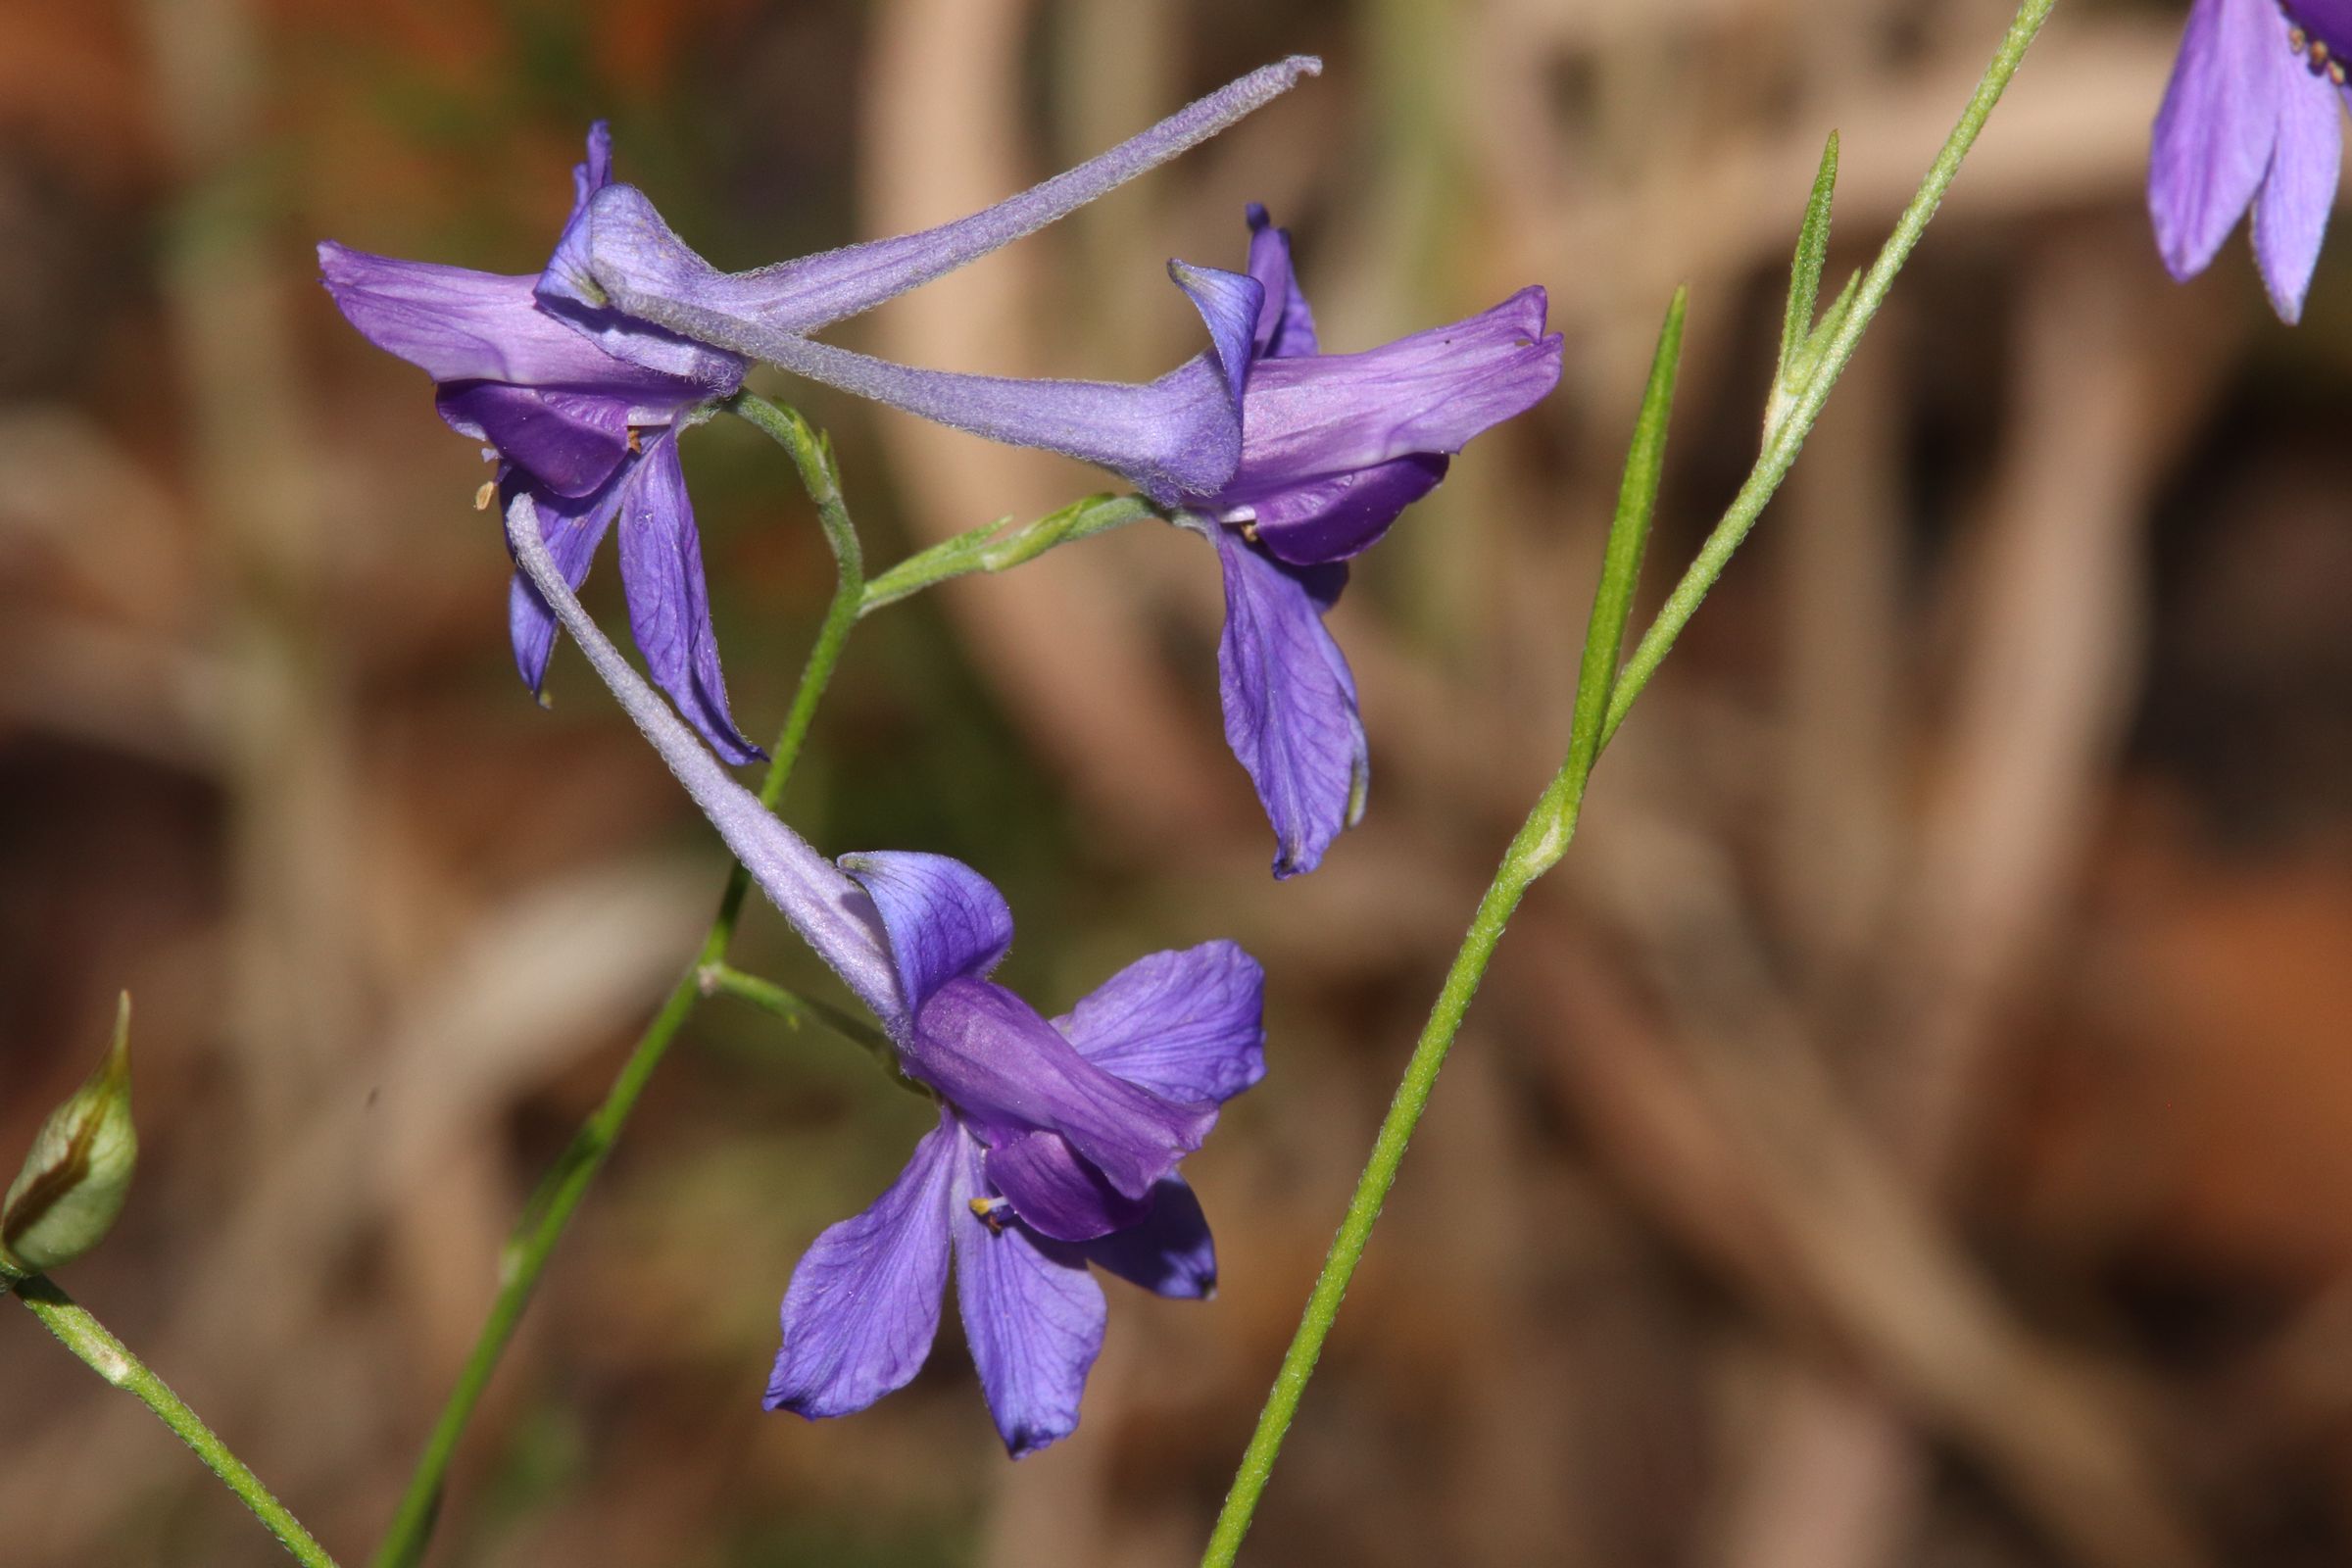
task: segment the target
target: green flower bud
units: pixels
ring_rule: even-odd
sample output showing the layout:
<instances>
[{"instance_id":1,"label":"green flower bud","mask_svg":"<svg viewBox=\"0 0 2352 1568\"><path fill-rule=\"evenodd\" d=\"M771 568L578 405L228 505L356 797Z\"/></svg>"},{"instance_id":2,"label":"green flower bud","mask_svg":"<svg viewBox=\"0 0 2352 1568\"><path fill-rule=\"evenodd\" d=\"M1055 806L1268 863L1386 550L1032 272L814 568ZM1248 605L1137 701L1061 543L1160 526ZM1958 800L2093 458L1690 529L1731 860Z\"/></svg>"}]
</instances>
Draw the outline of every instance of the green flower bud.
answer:
<instances>
[{"instance_id":1,"label":"green flower bud","mask_svg":"<svg viewBox=\"0 0 2352 1568\"><path fill-rule=\"evenodd\" d=\"M121 999L117 1026L107 1058L87 1082L48 1117L0 1207L0 1262L21 1271L43 1272L87 1253L106 1236L124 1204L136 1161L137 1142L131 1116L128 1043L130 1000L126 992Z\"/></svg>"}]
</instances>

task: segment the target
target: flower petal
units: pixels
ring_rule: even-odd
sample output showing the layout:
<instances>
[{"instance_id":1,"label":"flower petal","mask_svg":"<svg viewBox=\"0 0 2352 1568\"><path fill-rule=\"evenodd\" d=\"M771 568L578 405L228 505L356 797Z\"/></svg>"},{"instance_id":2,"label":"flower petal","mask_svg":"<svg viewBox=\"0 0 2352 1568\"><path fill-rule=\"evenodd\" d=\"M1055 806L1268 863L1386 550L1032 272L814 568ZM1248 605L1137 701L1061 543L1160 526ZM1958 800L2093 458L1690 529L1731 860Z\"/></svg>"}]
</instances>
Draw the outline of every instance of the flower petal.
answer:
<instances>
[{"instance_id":1,"label":"flower petal","mask_svg":"<svg viewBox=\"0 0 2352 1568\"><path fill-rule=\"evenodd\" d=\"M678 243L639 195L634 202L606 199L594 204L589 228L578 244L560 249L544 279L547 291L595 306L656 293L771 330L807 334L959 268L1044 226L1206 139L1320 70L1314 57L1296 56L1244 76L1103 154L982 213L923 231L851 246L733 275L718 273Z\"/></svg>"},{"instance_id":2,"label":"flower petal","mask_svg":"<svg viewBox=\"0 0 2352 1568\"><path fill-rule=\"evenodd\" d=\"M905 1385L919 1371L936 1335L949 1269L952 1191L956 1190L969 1140L944 1111L940 1124L920 1141L900 1176L865 1211L822 1231L796 1267L781 1307L782 1345L762 1402L767 1410L789 1410L812 1419L853 1413Z\"/></svg>"},{"instance_id":3,"label":"flower petal","mask_svg":"<svg viewBox=\"0 0 2352 1568\"><path fill-rule=\"evenodd\" d=\"M1288 230L1273 226L1265 207L1251 202L1246 212L1251 233L1247 270L1265 291L1253 333L1256 352L1261 359L1314 356L1318 351L1317 334L1309 306L1295 277Z\"/></svg>"},{"instance_id":4,"label":"flower petal","mask_svg":"<svg viewBox=\"0 0 2352 1568\"><path fill-rule=\"evenodd\" d=\"M1296 565L1316 565L1349 559L1376 544L1404 509L1434 489L1448 471L1449 457L1416 453L1366 468L1356 469L1259 497L1246 508L1259 543L1277 559Z\"/></svg>"},{"instance_id":5,"label":"flower petal","mask_svg":"<svg viewBox=\"0 0 2352 1568\"><path fill-rule=\"evenodd\" d=\"M448 384L437 395L436 406L443 418L459 431L496 447L501 456L557 494L572 498L588 496L610 479L629 455L627 405L612 397L549 392L493 380Z\"/></svg>"},{"instance_id":6,"label":"flower petal","mask_svg":"<svg viewBox=\"0 0 2352 1568\"><path fill-rule=\"evenodd\" d=\"M1214 1295L1217 1277L1213 1239L1197 1196L1180 1176L1170 1176L1154 1187L1150 1214L1138 1223L1085 1244L1088 1260L1163 1297L1205 1299Z\"/></svg>"},{"instance_id":7,"label":"flower petal","mask_svg":"<svg viewBox=\"0 0 2352 1568\"><path fill-rule=\"evenodd\" d=\"M1054 1023L1083 1056L1097 1066L1172 1100L1223 1102L1257 1083L1264 1075L1263 970L1240 946L1220 939L1186 950L1153 953L1120 970Z\"/></svg>"},{"instance_id":8,"label":"flower petal","mask_svg":"<svg viewBox=\"0 0 2352 1568\"><path fill-rule=\"evenodd\" d=\"M1022 1221L1046 1237L1071 1243L1091 1241L1136 1224L1148 1216L1151 1199L1121 1195L1057 1133L1035 1131L1005 1139L987 1151L983 1160L987 1174Z\"/></svg>"},{"instance_id":9,"label":"flower petal","mask_svg":"<svg viewBox=\"0 0 2352 1568\"><path fill-rule=\"evenodd\" d=\"M1219 552L1228 610L1219 647L1219 668L1227 743L1253 782L1279 841L1273 871L1279 879L1313 870L1337 834L1360 818L1368 786L1368 751L1351 673L1326 627L1306 575L1250 547L1236 530L1214 523L1200 526Z\"/></svg>"},{"instance_id":10,"label":"flower petal","mask_svg":"<svg viewBox=\"0 0 2352 1568\"><path fill-rule=\"evenodd\" d=\"M959 976L946 980L933 992L900 1050L906 1070L956 1105L985 1143L999 1146L1028 1131L1057 1131L1120 1195L1140 1199L1187 1153L1198 1149L1216 1119L1214 1104L1174 1102L1129 1083L1087 1061L1065 1038L1017 996L994 982Z\"/></svg>"},{"instance_id":11,"label":"flower petal","mask_svg":"<svg viewBox=\"0 0 2352 1568\"><path fill-rule=\"evenodd\" d=\"M1248 275L1172 261L1167 265L1170 275L1189 297L1209 328L1213 348L1236 402L1243 399L1252 361L1253 331L1264 298L1263 286Z\"/></svg>"},{"instance_id":12,"label":"flower petal","mask_svg":"<svg viewBox=\"0 0 2352 1568\"><path fill-rule=\"evenodd\" d=\"M2298 321L2339 184L2343 111L2338 90L2325 74L2312 72L2303 60L2280 48L2276 56L2278 131L2267 175L2253 204L2252 244L2275 310L2285 323Z\"/></svg>"},{"instance_id":13,"label":"flower petal","mask_svg":"<svg viewBox=\"0 0 2352 1568\"><path fill-rule=\"evenodd\" d=\"M356 251L330 241L318 246L322 281L347 319L374 345L419 367L439 382L486 380L612 396L659 422L679 407L732 390L741 378L741 363L698 345L686 345L667 370L635 364L608 353L591 338L539 307L533 293L535 276L495 274L466 269L388 258ZM695 376L669 372L678 368L697 368Z\"/></svg>"},{"instance_id":14,"label":"flower petal","mask_svg":"<svg viewBox=\"0 0 2352 1568\"><path fill-rule=\"evenodd\" d=\"M993 1227L970 1211L971 1200L988 1197L977 1149L967 1138L958 1162L952 1216L958 1308L988 1404L1008 1452L1017 1459L1066 1437L1076 1428L1085 1380L1101 1349L1106 1319L1104 1297L1078 1250L1035 1236L1019 1225Z\"/></svg>"},{"instance_id":15,"label":"flower petal","mask_svg":"<svg viewBox=\"0 0 2352 1568\"><path fill-rule=\"evenodd\" d=\"M867 852L841 857L838 863L870 895L889 938L907 1015L916 1015L941 984L956 976L985 977L1004 959L1013 938L1013 916L1000 892L976 870L949 857L913 852Z\"/></svg>"},{"instance_id":16,"label":"flower petal","mask_svg":"<svg viewBox=\"0 0 2352 1568\"><path fill-rule=\"evenodd\" d=\"M2154 124L2147 199L2160 253L2174 277L2184 280L2208 266L2254 197L2270 163L2278 129L2278 58L2294 60L2275 0L2194 0L2169 85Z\"/></svg>"},{"instance_id":17,"label":"flower petal","mask_svg":"<svg viewBox=\"0 0 2352 1568\"><path fill-rule=\"evenodd\" d=\"M718 660L698 535L673 431L662 431L650 440L623 493L619 514L619 559L633 636L654 680L724 760L741 765L765 755L740 732L732 717Z\"/></svg>"},{"instance_id":18,"label":"flower petal","mask_svg":"<svg viewBox=\"0 0 2352 1568\"><path fill-rule=\"evenodd\" d=\"M510 508L517 497L528 497L534 506L545 547L574 592L590 571L596 551L618 509L619 494L627 475L616 477L592 496L567 498L533 484L512 469L501 473L501 497ZM518 569L512 581L510 595L510 632L517 671L533 695L540 694L558 631L557 617L526 574Z\"/></svg>"},{"instance_id":19,"label":"flower petal","mask_svg":"<svg viewBox=\"0 0 2352 1568\"><path fill-rule=\"evenodd\" d=\"M857 883L809 846L731 777L587 615L544 541L533 497L526 493L513 497L507 509L507 532L514 554L539 595L758 884L799 933L865 1004L895 1029L906 1026L897 975L874 903Z\"/></svg>"},{"instance_id":20,"label":"flower petal","mask_svg":"<svg viewBox=\"0 0 2352 1568\"><path fill-rule=\"evenodd\" d=\"M1477 317L1412 335L1364 353L1266 360L1253 368L1244 411L1244 453L1240 468L1217 499L1223 507L1239 506L1315 478L1364 468L1412 454L1453 453L1479 433L1532 407L1553 388L1561 371L1562 338L1544 334L1545 291L1532 287Z\"/></svg>"}]
</instances>

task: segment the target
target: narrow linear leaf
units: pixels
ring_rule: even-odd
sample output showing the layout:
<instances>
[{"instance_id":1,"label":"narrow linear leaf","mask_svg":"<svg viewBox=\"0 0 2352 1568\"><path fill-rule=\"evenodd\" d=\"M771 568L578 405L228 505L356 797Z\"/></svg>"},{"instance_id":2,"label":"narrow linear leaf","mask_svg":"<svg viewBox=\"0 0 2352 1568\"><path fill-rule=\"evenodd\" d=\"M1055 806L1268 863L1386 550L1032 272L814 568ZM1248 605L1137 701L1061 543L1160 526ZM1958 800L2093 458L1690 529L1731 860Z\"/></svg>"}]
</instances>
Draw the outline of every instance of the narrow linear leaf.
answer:
<instances>
[{"instance_id":1,"label":"narrow linear leaf","mask_svg":"<svg viewBox=\"0 0 2352 1568\"><path fill-rule=\"evenodd\" d=\"M1801 379L1809 379L1827 347L1837 336L1852 309L1862 274L1857 269L1849 277L1803 346L1798 368Z\"/></svg>"},{"instance_id":2,"label":"narrow linear leaf","mask_svg":"<svg viewBox=\"0 0 2352 1568\"><path fill-rule=\"evenodd\" d=\"M1617 508L1605 547L1602 570L1589 623L1571 730L1567 770L1580 782L1590 771L1599 752L1602 722L1607 711L1660 486L1687 309L1687 289L1677 289L1663 322L1625 466Z\"/></svg>"},{"instance_id":3,"label":"narrow linear leaf","mask_svg":"<svg viewBox=\"0 0 2352 1568\"><path fill-rule=\"evenodd\" d=\"M1779 379L1785 383L1792 380L1812 337L1820 284L1830 240L1833 199L1839 159L1839 137L1834 129L1828 138L1803 218L1792 263L1779 364Z\"/></svg>"}]
</instances>

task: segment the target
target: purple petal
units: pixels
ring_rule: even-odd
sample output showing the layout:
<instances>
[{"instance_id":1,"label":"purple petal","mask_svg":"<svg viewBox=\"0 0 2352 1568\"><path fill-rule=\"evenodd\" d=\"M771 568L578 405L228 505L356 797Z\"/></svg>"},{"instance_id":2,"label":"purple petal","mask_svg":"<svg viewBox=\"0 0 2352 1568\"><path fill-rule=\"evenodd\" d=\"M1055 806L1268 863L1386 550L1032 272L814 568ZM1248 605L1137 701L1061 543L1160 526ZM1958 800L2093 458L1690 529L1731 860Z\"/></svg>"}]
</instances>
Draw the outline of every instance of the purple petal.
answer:
<instances>
[{"instance_id":1,"label":"purple petal","mask_svg":"<svg viewBox=\"0 0 2352 1568\"><path fill-rule=\"evenodd\" d=\"M2342 145L2342 112L2338 91L2326 74L2311 71L2304 61L2280 49L2273 69L2278 77L2277 133L2268 174L2253 204L2252 245L2278 316L2290 324L2298 321L2337 190Z\"/></svg>"},{"instance_id":2,"label":"purple petal","mask_svg":"<svg viewBox=\"0 0 2352 1568\"><path fill-rule=\"evenodd\" d=\"M1248 275L1172 261L1168 265L1169 273L1197 307L1210 332L1213 349L1237 403L1243 398L1252 363L1252 332L1265 297L1262 285Z\"/></svg>"},{"instance_id":3,"label":"purple petal","mask_svg":"<svg viewBox=\"0 0 2352 1568\"><path fill-rule=\"evenodd\" d=\"M1313 357L1318 351L1317 333L1306 299L1296 281L1288 230L1272 226L1266 208L1252 202L1246 211L1251 234L1247 268L1265 292L1253 334L1256 351L1260 358Z\"/></svg>"},{"instance_id":4,"label":"purple petal","mask_svg":"<svg viewBox=\"0 0 2352 1568\"><path fill-rule=\"evenodd\" d=\"M663 431L650 440L622 495L619 513L619 559L633 636L653 678L724 761L741 764L765 756L741 733L732 718L716 650L699 540L673 432Z\"/></svg>"},{"instance_id":5,"label":"purple petal","mask_svg":"<svg viewBox=\"0 0 2352 1568\"><path fill-rule=\"evenodd\" d=\"M2278 127L2278 58L2294 59L2286 38L2287 24L2272 0L2194 0L2171 80L2154 124L2148 187L2149 208L2161 255L2175 278L2185 280L2208 266L2253 198L2269 165Z\"/></svg>"},{"instance_id":6,"label":"purple petal","mask_svg":"<svg viewBox=\"0 0 2352 1568\"><path fill-rule=\"evenodd\" d=\"M590 228L581 244L561 252L543 281L547 291L590 305L622 304L657 295L774 331L804 334L856 315L1037 230L1207 138L1286 91L1302 76L1320 74L1320 61L1299 55L1250 74L1107 152L999 205L967 218L915 233L859 244L742 273L720 274L678 243L639 195L634 203L606 198L593 204Z\"/></svg>"},{"instance_id":7,"label":"purple petal","mask_svg":"<svg viewBox=\"0 0 2352 1568\"><path fill-rule=\"evenodd\" d=\"M1366 468L1348 471L1258 497L1246 508L1258 541L1273 557L1296 565L1316 565L1349 559L1376 544L1404 509L1431 491L1447 473L1449 457L1416 453Z\"/></svg>"},{"instance_id":8,"label":"purple petal","mask_svg":"<svg viewBox=\"0 0 2352 1568\"><path fill-rule=\"evenodd\" d=\"M931 995L900 1052L907 1073L934 1088L960 1110L987 1144L1003 1144L1029 1130L1058 1132L1119 1194L1140 1199L1187 1153L1199 1148L1216 1118L1214 1104L1177 1102L1136 1086L1087 1061L1065 1038L1017 996L993 982L960 976L944 981Z\"/></svg>"},{"instance_id":9,"label":"purple petal","mask_svg":"<svg viewBox=\"0 0 2352 1568\"><path fill-rule=\"evenodd\" d=\"M1124 1079L1175 1101L1222 1102L1258 1082L1264 1073L1263 971L1256 961L1233 942L1213 941L1190 949L1152 954L1119 971L1054 1023L1088 1061Z\"/></svg>"},{"instance_id":10,"label":"purple petal","mask_svg":"<svg viewBox=\"0 0 2352 1568\"><path fill-rule=\"evenodd\" d=\"M1193 1191L1181 1177L1171 1176L1154 1187L1150 1214L1136 1224L1085 1244L1088 1260L1163 1297L1204 1299L1214 1296L1217 1277L1214 1247L1205 1216Z\"/></svg>"},{"instance_id":11,"label":"purple petal","mask_svg":"<svg viewBox=\"0 0 2352 1568\"><path fill-rule=\"evenodd\" d=\"M986 977L1005 956L1013 937L1012 913L1000 892L975 870L951 857L911 852L869 852L841 857L839 863L871 897L888 936L908 1016L916 1015L943 983L956 976Z\"/></svg>"},{"instance_id":12,"label":"purple petal","mask_svg":"<svg viewBox=\"0 0 2352 1568\"><path fill-rule=\"evenodd\" d=\"M864 890L803 840L731 777L588 617L542 538L533 498L526 493L514 496L507 510L507 537L520 566L558 620L754 878L797 931L868 1007L895 1029L905 1028L899 983L877 911Z\"/></svg>"},{"instance_id":13,"label":"purple petal","mask_svg":"<svg viewBox=\"0 0 2352 1568\"><path fill-rule=\"evenodd\" d=\"M554 393L501 382L475 381L445 386L436 397L437 409L445 420L462 433L496 447L501 456L560 496L585 497L605 484L629 455L627 405L613 398L572 393Z\"/></svg>"},{"instance_id":14,"label":"purple petal","mask_svg":"<svg viewBox=\"0 0 2352 1568\"><path fill-rule=\"evenodd\" d=\"M594 194L612 182L612 139L609 122L600 119L592 123L587 134L585 161L573 169L575 196L571 217L576 219Z\"/></svg>"},{"instance_id":15,"label":"purple petal","mask_svg":"<svg viewBox=\"0 0 2352 1568\"><path fill-rule=\"evenodd\" d=\"M1241 467L1216 501L1228 510L1321 477L1373 466L1410 454L1456 453L1470 438L1533 406L1550 391L1561 373L1562 338L1544 334L1545 295L1532 287L1481 315L1357 354L1266 360L1253 368L1244 411L1245 444Z\"/></svg>"},{"instance_id":16,"label":"purple petal","mask_svg":"<svg viewBox=\"0 0 2352 1568\"><path fill-rule=\"evenodd\" d=\"M1088 1242L1137 1224L1149 1214L1151 1199L1121 1195L1056 1132L1028 1132L1005 1140L989 1149L983 1160L988 1175L1023 1222L1050 1239L1071 1243Z\"/></svg>"},{"instance_id":17,"label":"purple petal","mask_svg":"<svg viewBox=\"0 0 2352 1568\"><path fill-rule=\"evenodd\" d=\"M860 1411L912 1379L925 1360L937 1331L949 1266L952 1193L957 1188L968 1139L944 1112L939 1126L923 1137L894 1184L865 1210L821 1232L795 1269L781 1307L782 1345L762 1402L767 1410L788 1410L812 1419Z\"/></svg>"},{"instance_id":18,"label":"purple petal","mask_svg":"<svg viewBox=\"0 0 2352 1568\"><path fill-rule=\"evenodd\" d=\"M678 355L668 370L691 369L695 374L670 373L613 357L585 335L537 306L532 275L514 276L375 256L324 241L318 248L322 280L343 314L371 343L424 369L436 382L494 381L612 396L627 404L636 422L664 423L677 408L733 390L741 379L741 362L694 344Z\"/></svg>"},{"instance_id":19,"label":"purple petal","mask_svg":"<svg viewBox=\"0 0 2352 1568\"><path fill-rule=\"evenodd\" d=\"M570 499L537 487L509 470L501 474L501 495L510 507L517 497L527 496L533 503L548 552L575 593L590 570L594 555L618 509L620 491L627 475L620 475L592 496ZM557 616L526 575L518 570L512 581L510 595L510 632L517 672L534 696L541 692L558 630Z\"/></svg>"},{"instance_id":20,"label":"purple petal","mask_svg":"<svg viewBox=\"0 0 2352 1568\"><path fill-rule=\"evenodd\" d=\"M1237 531L1218 524L1200 526L1219 552L1228 606L1219 651L1219 667L1227 743L1254 783L1279 843L1273 870L1278 879L1313 870L1338 833L1361 817L1368 781L1368 751L1350 671L1323 623L1319 607L1303 576L1250 546Z\"/></svg>"},{"instance_id":21,"label":"purple petal","mask_svg":"<svg viewBox=\"0 0 2352 1568\"><path fill-rule=\"evenodd\" d=\"M957 1298L967 1340L989 1407L1008 1452L1017 1459L1058 1441L1075 1429L1086 1376L1100 1352L1106 1320L1105 1299L1078 1250L1034 1236L1018 1225L992 1226L972 1213L971 1201L989 1197L976 1147L967 1138L957 1163L953 1215Z\"/></svg>"}]
</instances>

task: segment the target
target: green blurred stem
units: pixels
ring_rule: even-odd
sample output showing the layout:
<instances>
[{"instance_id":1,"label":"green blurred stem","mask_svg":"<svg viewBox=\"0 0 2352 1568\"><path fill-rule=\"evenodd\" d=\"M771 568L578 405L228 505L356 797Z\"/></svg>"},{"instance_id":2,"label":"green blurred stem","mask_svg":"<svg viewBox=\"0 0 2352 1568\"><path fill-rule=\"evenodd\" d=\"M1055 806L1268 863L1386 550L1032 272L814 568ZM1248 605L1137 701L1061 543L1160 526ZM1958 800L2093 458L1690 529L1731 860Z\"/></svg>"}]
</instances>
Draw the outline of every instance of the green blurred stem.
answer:
<instances>
[{"instance_id":1,"label":"green blurred stem","mask_svg":"<svg viewBox=\"0 0 2352 1568\"><path fill-rule=\"evenodd\" d=\"M112 1386L135 1396L163 1421L230 1491L236 1494L298 1561L314 1568L335 1568L334 1560L311 1534L185 1402L92 1315L44 1275L24 1276L9 1268L0 1276L26 1307L71 1350Z\"/></svg>"},{"instance_id":2,"label":"green blurred stem","mask_svg":"<svg viewBox=\"0 0 2352 1568\"><path fill-rule=\"evenodd\" d=\"M1992 110L2016 73L2057 0L2025 0L1967 107L1855 293L1831 318L1836 328L1795 386L1775 386L1776 416L1768 426L1762 452L1748 477L1627 662L1613 691L1601 741L1604 747L1778 489L1897 275L1935 215Z\"/></svg>"},{"instance_id":3,"label":"green blurred stem","mask_svg":"<svg viewBox=\"0 0 2352 1568\"><path fill-rule=\"evenodd\" d=\"M1560 858L1574 836L1592 764L1788 469L1832 388L2056 0L2025 0L1960 121L1852 300L1803 384L1768 431L1764 451L1739 497L1622 670L1603 685L1592 678L1610 666L1655 492L1656 465L1662 458L1663 387L1670 393L1669 342L1679 337L1680 300L1670 316L1634 444L1588 633L1586 660L1567 759L1515 835L1477 909L1396 1090L1201 1557L1203 1568L1230 1568L1239 1553L1286 1436L1454 1038L1504 930L1532 883Z\"/></svg>"},{"instance_id":4,"label":"green blurred stem","mask_svg":"<svg viewBox=\"0 0 2352 1568\"><path fill-rule=\"evenodd\" d=\"M1142 497L1103 494L1085 498L1047 516L1020 527L1008 527L1009 519L999 519L944 541L903 561L864 584L860 616L939 583L973 572L999 572L1026 563L1049 550L1159 514Z\"/></svg>"},{"instance_id":5,"label":"green blurred stem","mask_svg":"<svg viewBox=\"0 0 2352 1568\"><path fill-rule=\"evenodd\" d=\"M713 962L701 969L699 979L703 996L729 996L781 1019L794 1030L812 1020L870 1054L898 1085L929 1100L933 1093L906 1076L900 1067L895 1047L886 1034L869 1023L819 1000L800 997L763 978L738 970L722 962Z\"/></svg>"},{"instance_id":6,"label":"green blurred stem","mask_svg":"<svg viewBox=\"0 0 2352 1568\"><path fill-rule=\"evenodd\" d=\"M412 1568L426 1547L456 1451L565 1228L612 1149L652 1076L704 993L706 972L724 963L750 886L750 876L739 864L731 872L713 923L685 972L635 1045L603 1102L544 1179L501 1255L497 1296L372 1562L374 1568ZM743 392L724 406L771 435L792 458L837 562L837 584L758 794L763 805L774 807L786 785L846 642L859 615L864 583L861 546L842 498L830 443L797 413Z\"/></svg>"}]
</instances>

